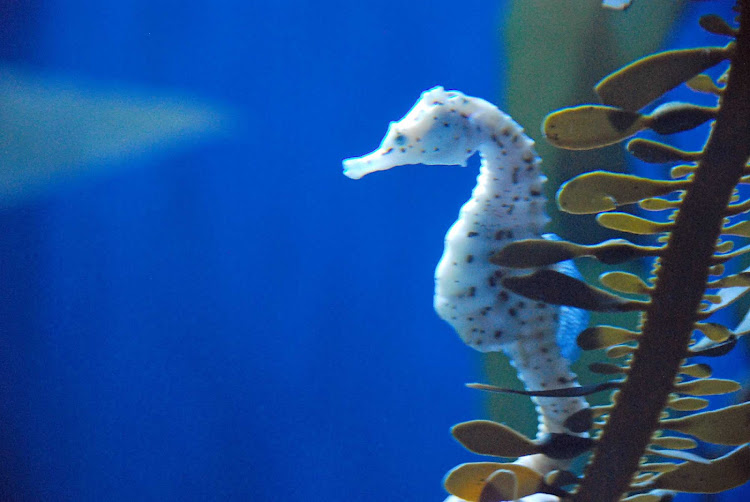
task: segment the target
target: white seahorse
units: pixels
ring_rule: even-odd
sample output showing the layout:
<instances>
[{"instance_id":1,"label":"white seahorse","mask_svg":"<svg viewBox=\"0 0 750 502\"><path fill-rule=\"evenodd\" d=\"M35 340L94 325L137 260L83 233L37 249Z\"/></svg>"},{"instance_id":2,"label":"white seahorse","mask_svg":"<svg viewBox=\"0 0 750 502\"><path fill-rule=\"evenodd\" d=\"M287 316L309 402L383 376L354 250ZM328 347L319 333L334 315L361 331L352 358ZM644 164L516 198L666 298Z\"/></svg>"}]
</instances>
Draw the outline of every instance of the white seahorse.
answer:
<instances>
[{"instance_id":1,"label":"white seahorse","mask_svg":"<svg viewBox=\"0 0 750 502\"><path fill-rule=\"evenodd\" d=\"M391 123L379 148L364 156L343 161L345 175L356 180L369 173L407 164L450 165L466 166L467 159L478 151L481 161L480 173L470 200L461 207L458 219L446 233L444 253L436 269L434 306L440 317L452 325L466 344L482 352L505 351L528 390L547 390L576 386L576 376L570 371L568 358L577 336L587 322L586 314L574 308L552 306L527 299L502 288L501 277L527 273L499 267L487 261L491 255L513 240L540 237L549 218L544 214L543 177L533 142L516 122L487 101L437 87L424 92L414 106L400 121ZM535 398L540 416L539 433L568 433L562 422L572 414L588 406L584 398L543 398ZM543 473L566 464L540 455L531 455L518 461ZM571 263L559 267L565 273L576 274Z\"/></svg>"}]
</instances>

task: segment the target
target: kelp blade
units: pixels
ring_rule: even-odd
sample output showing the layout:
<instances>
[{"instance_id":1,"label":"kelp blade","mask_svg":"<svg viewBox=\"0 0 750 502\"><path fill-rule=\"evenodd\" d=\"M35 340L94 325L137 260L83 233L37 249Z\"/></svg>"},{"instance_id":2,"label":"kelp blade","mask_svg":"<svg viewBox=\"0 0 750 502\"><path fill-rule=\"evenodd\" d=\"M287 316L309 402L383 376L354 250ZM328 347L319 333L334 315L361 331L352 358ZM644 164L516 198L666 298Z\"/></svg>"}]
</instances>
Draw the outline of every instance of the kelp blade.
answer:
<instances>
[{"instance_id":1,"label":"kelp blade","mask_svg":"<svg viewBox=\"0 0 750 502\"><path fill-rule=\"evenodd\" d=\"M644 57L606 77L596 85L595 89L602 102L607 105L619 107L626 110L637 111L668 91L727 58L729 53L725 48L709 47L702 48L667 51Z\"/></svg>"}]
</instances>

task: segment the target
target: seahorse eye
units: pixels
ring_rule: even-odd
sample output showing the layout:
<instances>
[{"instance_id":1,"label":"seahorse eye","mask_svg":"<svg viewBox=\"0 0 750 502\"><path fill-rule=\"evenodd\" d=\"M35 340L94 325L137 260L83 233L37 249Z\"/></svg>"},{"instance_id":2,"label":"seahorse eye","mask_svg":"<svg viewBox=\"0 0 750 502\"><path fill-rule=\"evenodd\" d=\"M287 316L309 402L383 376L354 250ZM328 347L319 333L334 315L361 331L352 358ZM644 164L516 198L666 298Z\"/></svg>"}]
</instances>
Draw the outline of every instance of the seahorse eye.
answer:
<instances>
[{"instance_id":1,"label":"seahorse eye","mask_svg":"<svg viewBox=\"0 0 750 502\"><path fill-rule=\"evenodd\" d=\"M395 136L394 141L394 143L399 146L404 146L407 142L407 138L404 134L399 133Z\"/></svg>"}]
</instances>

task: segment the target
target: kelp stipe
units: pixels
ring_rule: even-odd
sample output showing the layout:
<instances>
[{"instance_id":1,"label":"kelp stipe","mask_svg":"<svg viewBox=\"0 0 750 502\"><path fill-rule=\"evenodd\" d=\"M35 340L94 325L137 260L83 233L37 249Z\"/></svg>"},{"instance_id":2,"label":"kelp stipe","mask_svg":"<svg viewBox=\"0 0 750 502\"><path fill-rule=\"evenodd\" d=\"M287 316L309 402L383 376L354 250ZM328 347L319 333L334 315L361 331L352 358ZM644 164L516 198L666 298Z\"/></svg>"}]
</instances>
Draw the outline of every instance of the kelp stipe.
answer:
<instances>
[{"instance_id":1,"label":"kelp stipe","mask_svg":"<svg viewBox=\"0 0 750 502\"><path fill-rule=\"evenodd\" d=\"M606 348L613 359L627 358L623 364L597 364L593 369L600 373L619 375L611 405L584 411L570 420L601 431L594 439L593 454L581 478L568 480L568 497L575 501L608 502L622 499L643 502L670 499L673 492L716 493L738 486L750 480L750 403L669 419L666 409L695 412L708 405L700 396L734 392L741 387L732 380L712 379L709 366L685 362L694 355L719 356L726 353L746 331L743 324L734 331L706 319L748 291L747 271L712 281L710 276L722 274L724 262L750 251L750 246L731 252L731 243L721 241L723 235L749 236L747 220L728 219L750 211L750 201L737 201L736 186L748 182L750 150L750 1L740 1L738 30L714 16L705 16L700 23L706 30L734 38L727 46L663 52L637 61L602 80L595 88L604 105L589 105L561 110L548 116L543 127L549 141L563 148L588 149L619 142L648 127L661 134L672 134L714 119L709 139L700 151L687 152L656 142L638 138L631 140L627 151L647 162L684 162L672 171L677 180L657 180L604 172L585 173L569 181L557 192L560 209L577 214L598 213L597 221L605 227L635 234L658 234L663 246L646 247L619 240L589 247L566 242L527 241L510 244L493 258L496 263L511 267L541 266L578 256L591 256L609 264L643 256L658 256L651 284L619 271L602 275L600 282L617 292L641 296L635 301L544 271L506 281L506 287L529 298L599 311L643 310L641 328L637 333L612 326L597 326L583 331L577 340L583 349ZM718 95L717 108L678 103L663 105L648 116L637 111L684 81L694 89ZM661 430L677 431L711 443L738 446L720 459L707 460L685 451L697 445L691 438L661 436ZM669 222L663 223L612 210L618 206L637 203L645 210L675 210ZM731 63L719 86L701 72L725 60ZM677 198L662 198L674 192L680 193Z\"/></svg>"}]
</instances>

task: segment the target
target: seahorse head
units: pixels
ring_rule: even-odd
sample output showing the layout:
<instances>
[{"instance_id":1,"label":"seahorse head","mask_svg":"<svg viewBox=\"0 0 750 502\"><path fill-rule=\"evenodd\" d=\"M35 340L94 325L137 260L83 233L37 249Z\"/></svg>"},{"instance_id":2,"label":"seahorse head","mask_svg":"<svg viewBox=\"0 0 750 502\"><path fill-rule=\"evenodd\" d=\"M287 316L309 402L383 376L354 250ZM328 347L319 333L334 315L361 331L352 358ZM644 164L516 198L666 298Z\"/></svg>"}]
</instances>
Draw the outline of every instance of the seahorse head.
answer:
<instances>
[{"instance_id":1,"label":"seahorse head","mask_svg":"<svg viewBox=\"0 0 750 502\"><path fill-rule=\"evenodd\" d=\"M446 91L441 87L436 87L424 92L408 113L399 121L390 123L388 130L378 149L362 157L352 158L343 161L345 175L354 179L358 179L371 172L391 169L392 167L409 164L444 165L456 165L465 166L467 160L476 150L476 141L472 123L472 114L478 111L481 106L476 98L470 99L458 91Z\"/></svg>"}]
</instances>

